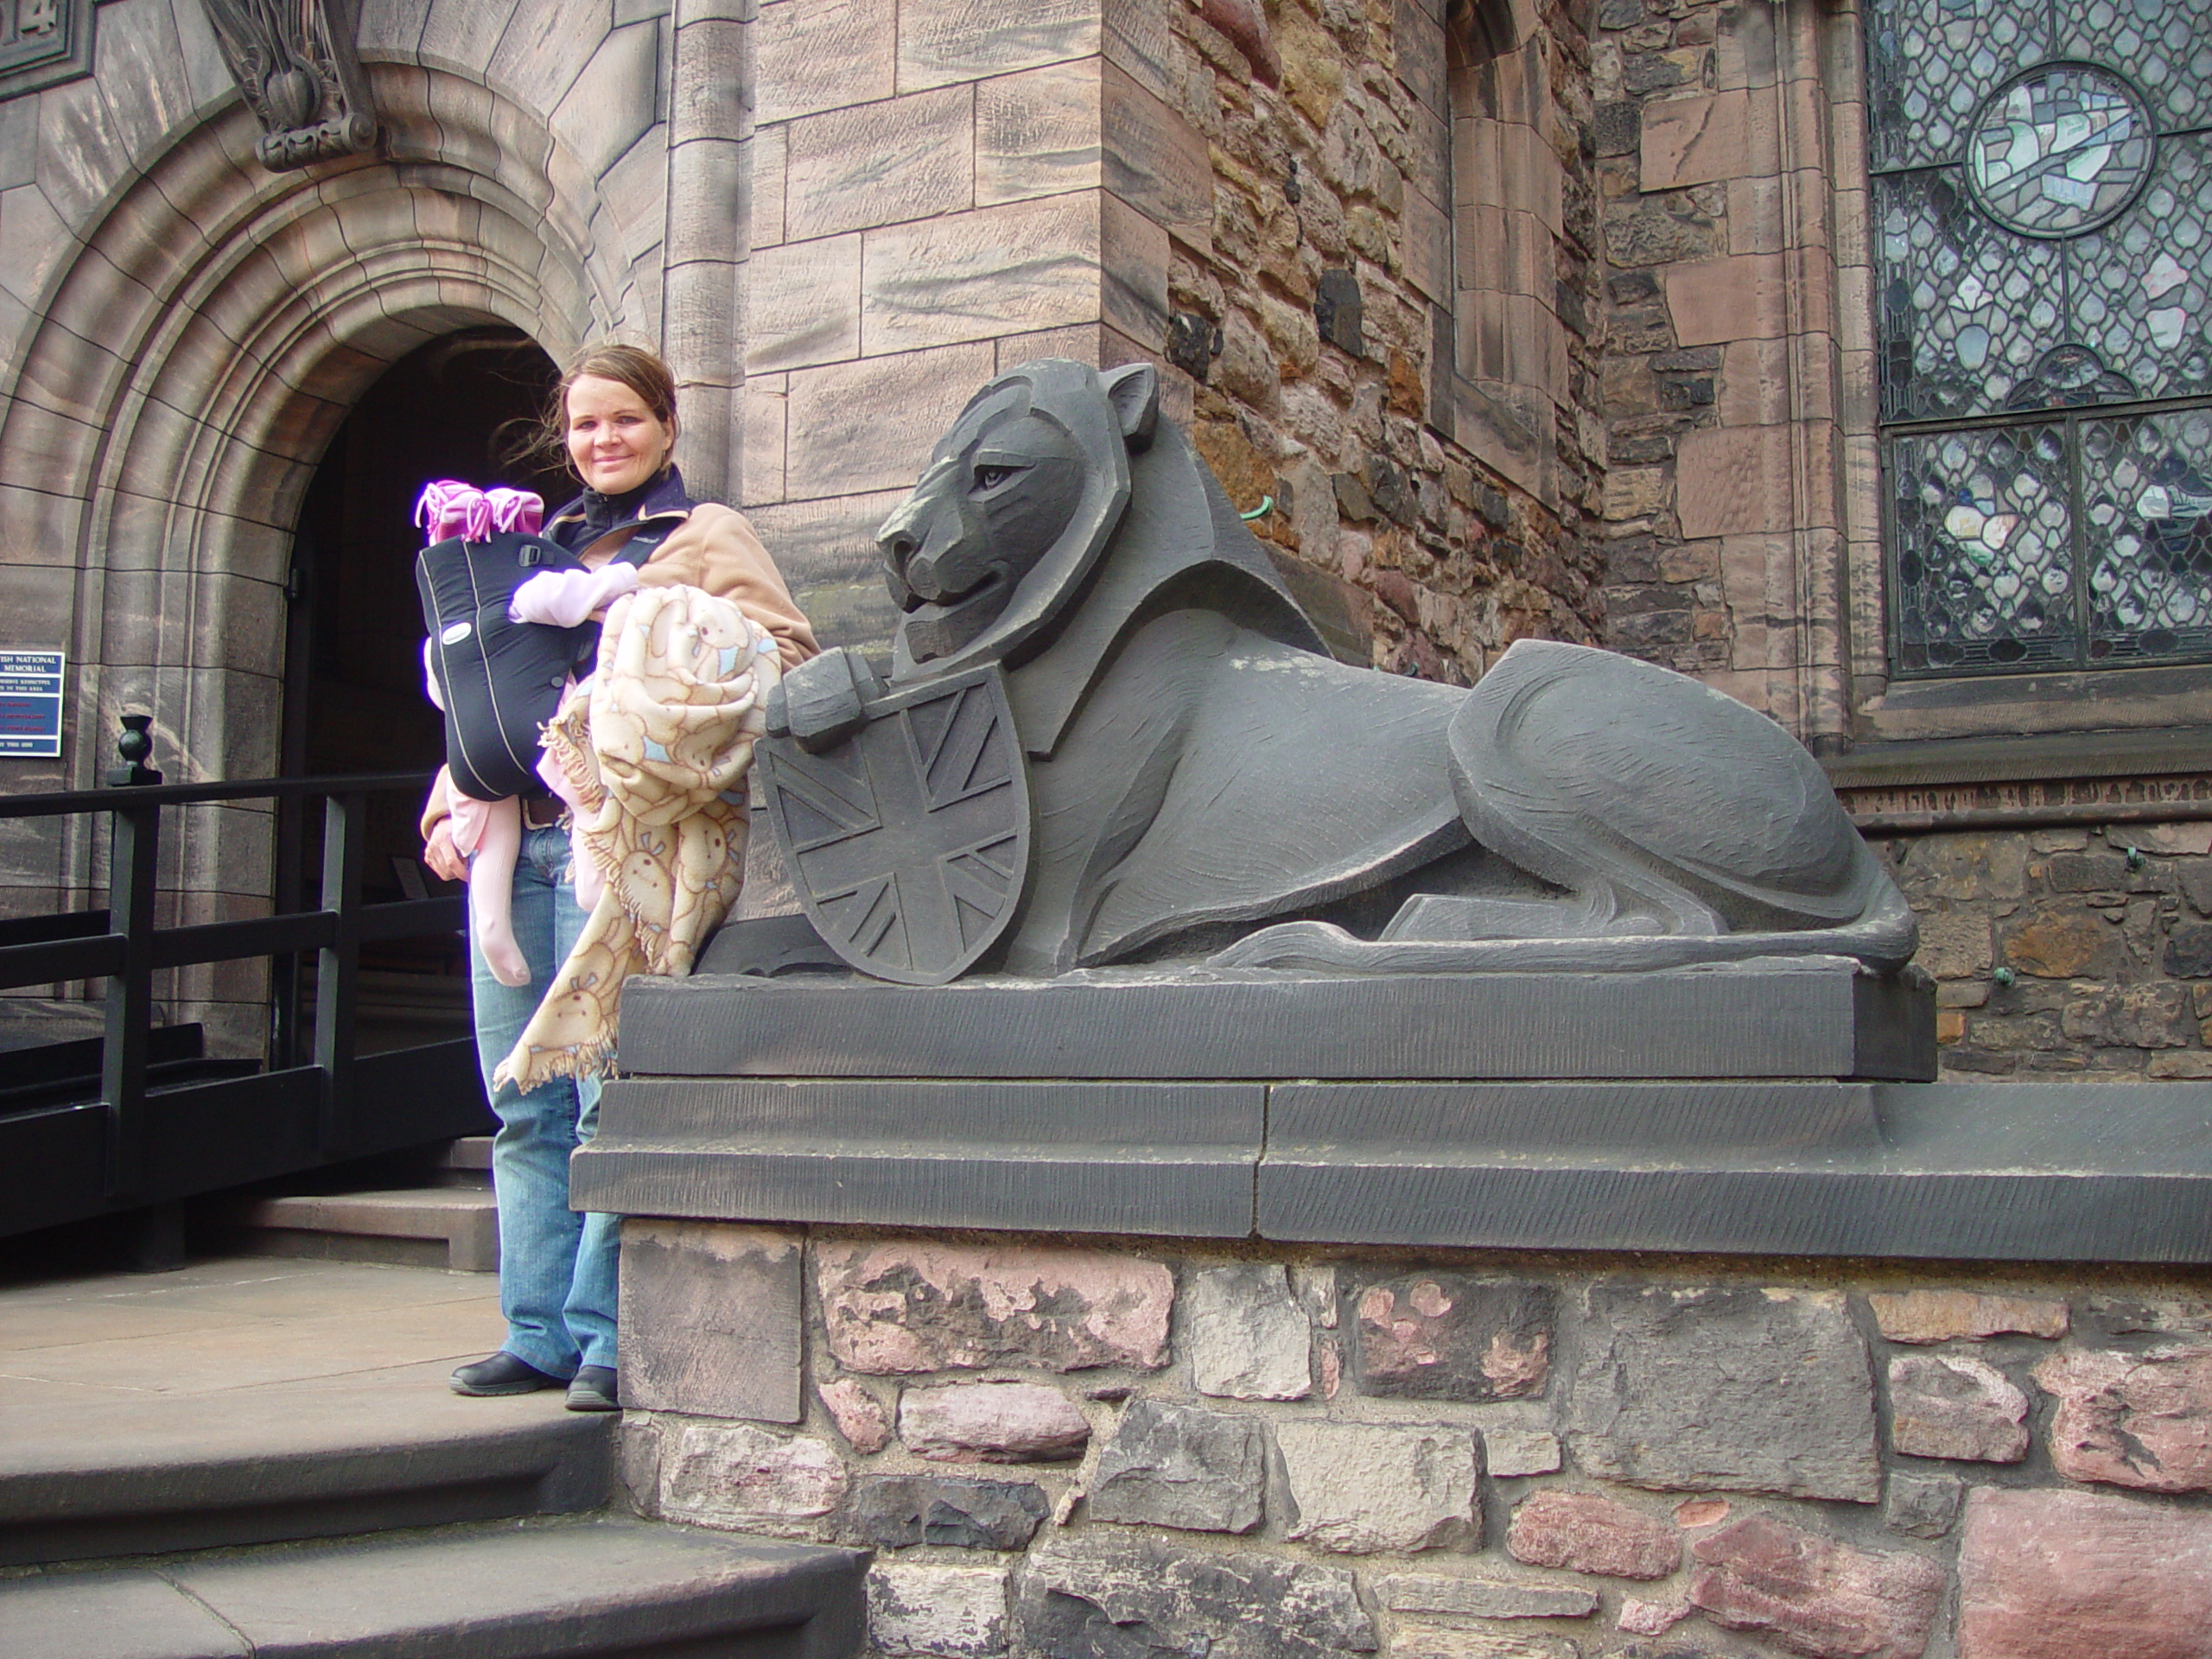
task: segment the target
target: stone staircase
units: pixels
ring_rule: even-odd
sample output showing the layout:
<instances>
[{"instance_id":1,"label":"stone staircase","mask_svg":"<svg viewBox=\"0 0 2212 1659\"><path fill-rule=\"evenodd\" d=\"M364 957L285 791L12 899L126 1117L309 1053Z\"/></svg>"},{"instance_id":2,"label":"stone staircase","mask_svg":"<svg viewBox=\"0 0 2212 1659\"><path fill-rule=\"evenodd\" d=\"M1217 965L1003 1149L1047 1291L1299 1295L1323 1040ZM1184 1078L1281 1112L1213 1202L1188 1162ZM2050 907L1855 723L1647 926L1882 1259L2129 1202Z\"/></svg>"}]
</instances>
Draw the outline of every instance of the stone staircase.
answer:
<instances>
[{"instance_id":1,"label":"stone staircase","mask_svg":"<svg viewBox=\"0 0 2212 1659\"><path fill-rule=\"evenodd\" d=\"M226 1203L216 1217L230 1248L244 1254L366 1262L491 1273L499 1268L497 1219L490 1184L490 1137L457 1140L438 1155L423 1185L406 1188L258 1198Z\"/></svg>"},{"instance_id":2,"label":"stone staircase","mask_svg":"<svg viewBox=\"0 0 2212 1659\"><path fill-rule=\"evenodd\" d=\"M433 1365L378 1375L345 1375L223 1391L162 1394L48 1384L33 1398L18 1390L0 1404L0 1650L9 1659L207 1659L315 1654L325 1659L531 1659L555 1654L653 1659L845 1659L862 1644L864 1554L642 1522L623 1510L614 1472L617 1421L563 1411L558 1394L467 1401L444 1391ZM219 1344L240 1376L252 1370L251 1348L287 1341L288 1319L222 1329L159 1310L156 1293L132 1328L168 1324L180 1370L208 1364L204 1351ZM0 1306L0 1324L107 1353L121 1308L86 1296L61 1309Z\"/></svg>"}]
</instances>

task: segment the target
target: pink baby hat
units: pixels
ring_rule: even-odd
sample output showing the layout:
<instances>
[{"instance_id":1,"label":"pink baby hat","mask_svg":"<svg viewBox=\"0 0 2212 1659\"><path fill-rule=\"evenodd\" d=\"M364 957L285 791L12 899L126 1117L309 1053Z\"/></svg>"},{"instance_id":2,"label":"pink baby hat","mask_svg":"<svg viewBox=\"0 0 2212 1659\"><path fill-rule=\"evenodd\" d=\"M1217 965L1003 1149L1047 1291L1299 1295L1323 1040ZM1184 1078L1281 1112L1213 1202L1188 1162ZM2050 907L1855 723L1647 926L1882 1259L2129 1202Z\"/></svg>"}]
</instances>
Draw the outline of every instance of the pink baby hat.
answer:
<instances>
[{"instance_id":1,"label":"pink baby hat","mask_svg":"<svg viewBox=\"0 0 2212 1659\"><path fill-rule=\"evenodd\" d=\"M542 526L544 506L542 498L535 493L498 486L486 493L493 527L501 532L535 536Z\"/></svg>"},{"instance_id":2,"label":"pink baby hat","mask_svg":"<svg viewBox=\"0 0 2212 1659\"><path fill-rule=\"evenodd\" d=\"M493 522L493 505L484 493L473 485L458 480L446 480L428 483L416 504L414 520L433 543L458 537L470 542L484 542L490 537Z\"/></svg>"}]
</instances>

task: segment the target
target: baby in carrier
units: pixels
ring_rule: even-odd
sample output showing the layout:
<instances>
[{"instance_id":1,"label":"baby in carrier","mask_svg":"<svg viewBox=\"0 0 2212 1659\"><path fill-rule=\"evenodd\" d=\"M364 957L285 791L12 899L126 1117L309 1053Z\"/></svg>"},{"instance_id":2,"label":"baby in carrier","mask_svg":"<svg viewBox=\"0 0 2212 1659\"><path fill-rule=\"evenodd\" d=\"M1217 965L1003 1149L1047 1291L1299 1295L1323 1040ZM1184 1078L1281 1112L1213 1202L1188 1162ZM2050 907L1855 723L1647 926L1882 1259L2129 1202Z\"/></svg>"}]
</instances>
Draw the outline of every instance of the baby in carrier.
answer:
<instances>
[{"instance_id":1,"label":"baby in carrier","mask_svg":"<svg viewBox=\"0 0 2212 1659\"><path fill-rule=\"evenodd\" d=\"M415 521L429 537L417 572L429 634L423 647L427 691L447 718L451 835L457 849L470 862L470 905L476 940L495 979L513 988L528 984L531 969L512 931L510 904L523 823L519 795L567 780L535 762L536 734L576 687L575 670L596 646L589 616L639 584L637 564L620 557L596 569L585 569L555 544L537 540L544 505L536 493L499 487L486 492L455 480L428 484L416 505Z\"/></svg>"}]
</instances>

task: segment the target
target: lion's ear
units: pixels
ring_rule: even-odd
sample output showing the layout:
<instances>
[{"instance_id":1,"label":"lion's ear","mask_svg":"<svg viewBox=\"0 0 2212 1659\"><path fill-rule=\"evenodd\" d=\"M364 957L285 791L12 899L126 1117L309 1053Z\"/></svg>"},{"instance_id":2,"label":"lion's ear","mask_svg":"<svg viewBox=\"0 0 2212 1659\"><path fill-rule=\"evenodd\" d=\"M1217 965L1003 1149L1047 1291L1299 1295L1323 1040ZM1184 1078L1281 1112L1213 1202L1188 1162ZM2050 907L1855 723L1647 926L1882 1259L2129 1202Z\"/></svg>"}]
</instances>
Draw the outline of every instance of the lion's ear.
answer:
<instances>
[{"instance_id":1,"label":"lion's ear","mask_svg":"<svg viewBox=\"0 0 2212 1659\"><path fill-rule=\"evenodd\" d=\"M1141 451L1149 447L1159 415L1159 376L1153 364L1139 361L1103 372L1102 380L1109 402L1116 410L1122 433L1131 449Z\"/></svg>"}]
</instances>

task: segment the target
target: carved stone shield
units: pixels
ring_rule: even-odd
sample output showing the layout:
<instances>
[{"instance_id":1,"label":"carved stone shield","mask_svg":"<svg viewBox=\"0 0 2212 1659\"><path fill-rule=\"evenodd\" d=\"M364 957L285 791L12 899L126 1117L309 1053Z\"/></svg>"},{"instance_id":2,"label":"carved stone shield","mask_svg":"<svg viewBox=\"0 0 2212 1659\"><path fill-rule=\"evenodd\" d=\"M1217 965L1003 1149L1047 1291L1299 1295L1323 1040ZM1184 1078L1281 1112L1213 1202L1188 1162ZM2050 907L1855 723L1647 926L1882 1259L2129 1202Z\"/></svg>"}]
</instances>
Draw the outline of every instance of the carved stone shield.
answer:
<instances>
[{"instance_id":1,"label":"carved stone shield","mask_svg":"<svg viewBox=\"0 0 2212 1659\"><path fill-rule=\"evenodd\" d=\"M788 739L763 740L756 750L766 812L808 915L825 941L851 966L874 977L911 984L943 984L960 976L997 941L1020 906L1029 869L1032 816L1027 775L1000 668L991 664L871 701L863 723L851 736L817 753Z\"/></svg>"}]
</instances>

